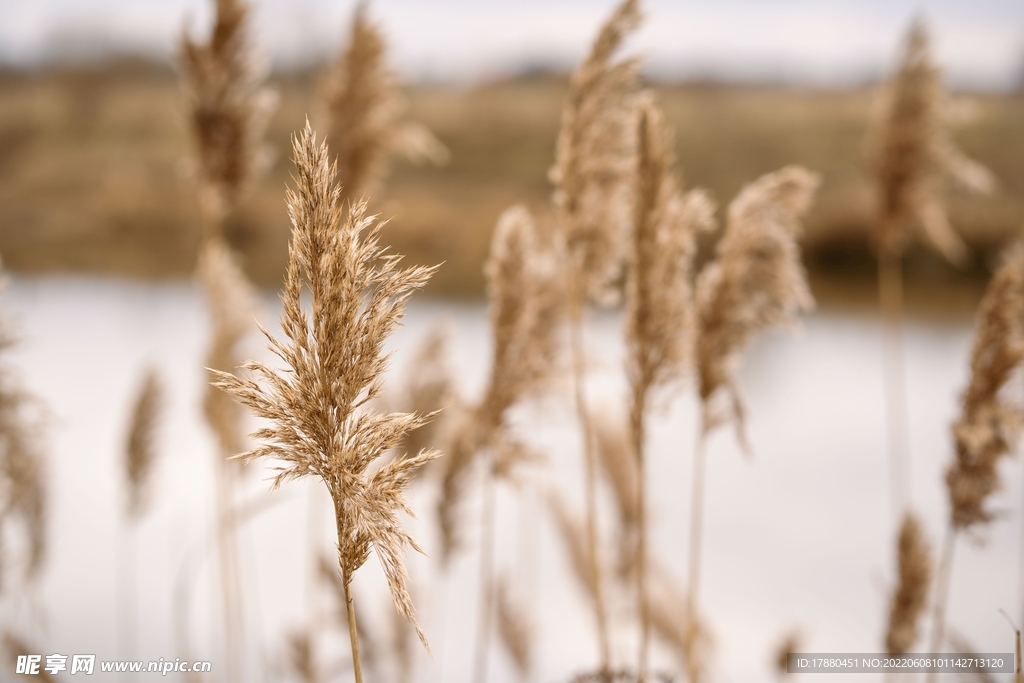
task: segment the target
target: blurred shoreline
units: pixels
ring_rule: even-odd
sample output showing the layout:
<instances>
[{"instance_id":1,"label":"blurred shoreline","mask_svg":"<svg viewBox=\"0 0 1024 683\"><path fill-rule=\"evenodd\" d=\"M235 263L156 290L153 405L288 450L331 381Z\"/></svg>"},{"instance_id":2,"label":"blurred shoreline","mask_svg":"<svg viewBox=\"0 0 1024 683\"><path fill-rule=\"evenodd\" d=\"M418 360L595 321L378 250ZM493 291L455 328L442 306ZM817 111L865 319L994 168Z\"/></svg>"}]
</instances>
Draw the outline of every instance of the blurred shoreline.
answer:
<instances>
[{"instance_id":1,"label":"blurred shoreline","mask_svg":"<svg viewBox=\"0 0 1024 683\"><path fill-rule=\"evenodd\" d=\"M91 272L139 278L188 278L192 272L199 239L198 217L187 158L190 150L182 96L174 70L164 63L126 57L87 64L57 64L29 69L0 67L0 252L7 267L23 273ZM824 182L801 242L820 307L865 309L874 306L874 261L868 238L872 193L862 146L875 91L867 87L842 90L767 84L738 85L706 82L652 84L677 134L677 150L686 185L708 187L718 203L720 220L726 204L745 183L789 163L802 164L823 174ZM544 215L549 212L547 169L551 165L565 82L563 75L540 68L473 86L419 86L407 90L409 116L428 125L452 151L452 162L444 168L419 167L396 161L381 193L373 198L372 210L390 218L385 239L414 263L445 263L427 292L434 296L476 298L484 295L482 268L496 216L507 206L522 201ZM951 196L951 221L971 247L975 258L966 270L956 270L922 248L912 249L906 264L909 312L930 317L970 315L1002 246L1021 233L1024 211L1024 93L972 93L967 100L972 116L957 132L957 143L966 153L991 168L1001 183L998 193L990 198ZM318 69L275 72L270 80L282 98L268 136L278 155L274 167L228 224L228 236L253 280L271 290L281 282L289 230L282 194L290 173L288 136L309 117L316 127ZM705 257L713 247L713 237L701 246Z\"/></svg>"}]
</instances>

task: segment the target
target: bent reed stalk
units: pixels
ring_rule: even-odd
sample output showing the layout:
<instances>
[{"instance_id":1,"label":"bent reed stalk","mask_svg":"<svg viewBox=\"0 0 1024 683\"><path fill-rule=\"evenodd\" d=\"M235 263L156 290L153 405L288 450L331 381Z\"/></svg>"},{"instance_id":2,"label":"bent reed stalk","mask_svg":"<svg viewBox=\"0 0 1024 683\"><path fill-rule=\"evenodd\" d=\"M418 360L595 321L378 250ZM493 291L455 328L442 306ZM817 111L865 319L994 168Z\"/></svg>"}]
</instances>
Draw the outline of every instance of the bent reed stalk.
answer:
<instances>
[{"instance_id":1,"label":"bent reed stalk","mask_svg":"<svg viewBox=\"0 0 1024 683\"><path fill-rule=\"evenodd\" d=\"M586 371L583 313L587 299L605 302L615 300L612 285L620 273L623 257L624 226L628 225L630 209L629 199L635 143L634 98L639 78L640 60L611 61L628 34L635 30L641 21L640 0L624 0L603 25L587 57L571 77L556 147L556 161L549 174L554 187L553 197L559 236L566 252L565 285L569 326L574 401L583 441L585 518L589 560L593 565L590 572L594 579L594 601L601 671L608 672L611 667L611 650L606 601L603 592L598 544L595 448L591 413L586 394L585 379Z\"/></svg>"},{"instance_id":2,"label":"bent reed stalk","mask_svg":"<svg viewBox=\"0 0 1024 683\"><path fill-rule=\"evenodd\" d=\"M367 405L381 393L388 358L383 349L387 337L400 323L405 303L413 292L423 287L437 268L419 267L399 268L400 258L378 245L381 224L366 215L366 203L350 204L346 213L340 205L341 194L324 144L318 142L309 124L293 141L296 188L287 191L287 204L293 228L285 286L281 297L284 308L281 323L285 339L281 341L264 329L270 348L288 367L280 371L251 360L243 367L256 378L245 379L211 369L215 383L270 424L252 435L261 442L253 449L234 457L244 462L267 457L280 462L273 486L308 475L321 477L332 497L337 531L339 568L344 591L356 683L363 680L351 579L372 552L376 553L389 584L395 608L414 625L424 647L428 647L406 586L405 547L423 550L402 527L397 513L412 514L402 495L418 469L441 453L427 450L411 457L392 459L371 471L370 466L401 441L406 432L426 423L433 415L373 412ZM311 297L311 313L302 308L302 291L308 287Z\"/></svg>"}]
</instances>

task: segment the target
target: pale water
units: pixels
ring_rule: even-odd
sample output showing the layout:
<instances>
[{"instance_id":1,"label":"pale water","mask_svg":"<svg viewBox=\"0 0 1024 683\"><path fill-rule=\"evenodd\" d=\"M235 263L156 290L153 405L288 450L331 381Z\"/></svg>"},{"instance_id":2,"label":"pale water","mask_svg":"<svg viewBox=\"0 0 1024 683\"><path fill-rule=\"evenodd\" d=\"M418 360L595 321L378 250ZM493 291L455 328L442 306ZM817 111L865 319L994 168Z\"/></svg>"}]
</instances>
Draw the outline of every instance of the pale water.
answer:
<instances>
[{"instance_id":1,"label":"pale water","mask_svg":"<svg viewBox=\"0 0 1024 683\"><path fill-rule=\"evenodd\" d=\"M102 660L208 659L222 673L218 573L210 535L213 512L213 443L201 417L202 364L208 329L200 293L191 285L64 277L13 280L0 300L22 340L8 358L49 409L50 554L34 598L7 603L0 617L37 642L42 654L92 653ZM730 428L717 431L709 442L702 603L717 640L715 681L769 681L774 647L786 631L799 628L807 652L871 652L880 650L893 572L894 532L887 485L880 330L871 318L816 313L795 333L771 333L752 345L738 377L748 405L753 458L743 457ZM255 467L246 477L245 498L263 508L241 527L241 550L245 599L246 681L285 680L286 634L304 626L309 604L326 613L337 608L327 591L310 595L310 536L324 553L331 550L330 508L320 482L295 482L268 493L268 471ZM536 490L521 495L503 487L498 494L498 563L536 617L536 682L563 681L596 661L592 618ZM943 475L950 453L949 427L966 377L970 327L913 324L905 330L914 500L937 548L945 514ZM985 531L985 545L959 542L952 583L949 623L980 652L1009 652L1012 636L999 607L1021 620L1021 462L1004 463L1005 489L991 502L1005 514ZM415 596L434 655L419 657L417 683L469 682L476 619L478 494L466 501L468 547L444 578L436 561L419 557L412 565ZM651 518L654 551L684 584L691 467L697 415L691 387L655 418L649 441ZM137 529L137 627L132 638L119 633L122 595L131 582L129 534L121 519L124 505L121 462L132 399L146 363L155 363L167 381L169 405L161 430L152 509ZM484 306L416 299L391 345L396 351L391 385L402 383L411 351L436 319L448 318L454 332L453 361L466 396L476 396L484 382L490 347ZM528 481L558 488L578 506L582 498L578 442L568 399L558 395L516 416L529 440L547 453L549 462ZM614 313L593 317L587 332L598 372L589 390L595 401L621 400L621 321ZM356 600L381 640L391 624L389 597L374 557L356 578ZM432 486L410 496L421 517L411 526L430 554L437 554ZM491 681L512 683L517 678L498 644L491 655ZM616 656L623 664L632 661L636 631L623 618ZM347 635L332 627L331 667L346 660ZM274 324L279 304L268 295L260 320ZM656 648L657 667L671 667L672 659ZM175 633L175 620L186 625L187 643ZM268 357L254 336L251 353ZM335 670L331 680L349 680L350 674Z\"/></svg>"}]
</instances>

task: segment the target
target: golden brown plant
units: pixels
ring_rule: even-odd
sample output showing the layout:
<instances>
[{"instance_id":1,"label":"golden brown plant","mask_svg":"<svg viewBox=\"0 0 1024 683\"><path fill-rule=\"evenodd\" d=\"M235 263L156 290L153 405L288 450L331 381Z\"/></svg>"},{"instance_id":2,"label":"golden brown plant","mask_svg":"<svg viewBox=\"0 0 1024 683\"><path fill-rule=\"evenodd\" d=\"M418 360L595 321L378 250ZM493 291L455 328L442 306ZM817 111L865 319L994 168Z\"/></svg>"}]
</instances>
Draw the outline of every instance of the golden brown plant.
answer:
<instances>
[{"instance_id":1,"label":"golden brown plant","mask_svg":"<svg viewBox=\"0 0 1024 683\"><path fill-rule=\"evenodd\" d=\"M374 413L364 405L380 394L388 359L382 348L389 334L399 325L405 303L414 291L424 286L436 268L419 267L399 268L401 256L389 254L378 242L381 225L367 215L365 202L350 206L345 214L326 146L318 143L309 124L294 140L295 190L288 189L287 202L293 226L281 319L285 342L265 331L271 349L288 367L281 372L253 360L244 366L263 382L214 371L215 383L271 424L253 434L262 443L237 457L246 462L267 456L280 462L273 486L308 475L321 477L332 497L337 531L339 565L345 590L356 680L361 683L362 677L350 584L353 574L375 550L389 584L396 609L412 622L426 647L406 585L405 546L422 549L401 525L397 512L411 512L401 496L418 467L440 455L427 450L414 457L393 459L371 471L370 466L403 438L404 434L429 420L430 416L400 413ZM303 311L301 297L304 286L310 290L312 314Z\"/></svg>"},{"instance_id":2,"label":"golden brown plant","mask_svg":"<svg viewBox=\"0 0 1024 683\"><path fill-rule=\"evenodd\" d=\"M191 130L194 140L204 221L204 237L219 235L221 220L232 210L255 179L269 164L271 158L269 150L262 141L269 118L276 104L276 94L260 85L262 78L254 57L249 35L250 8L244 0L216 0L216 20L207 43L199 43L186 33L181 40L179 60L187 96Z\"/></svg>"},{"instance_id":3,"label":"golden brown plant","mask_svg":"<svg viewBox=\"0 0 1024 683\"><path fill-rule=\"evenodd\" d=\"M295 632L290 634L287 640L288 655L287 660L288 669L303 683L317 683L320 679L316 663L315 646L310 634L303 632Z\"/></svg>"},{"instance_id":4,"label":"golden brown plant","mask_svg":"<svg viewBox=\"0 0 1024 683\"><path fill-rule=\"evenodd\" d=\"M594 430L596 450L601 471L613 495L617 517L617 530L616 574L622 581L633 577L637 556L636 547L637 525L639 520L637 462L630 440L628 420L624 416L625 410L601 405L595 413Z\"/></svg>"},{"instance_id":5,"label":"golden brown plant","mask_svg":"<svg viewBox=\"0 0 1024 683\"><path fill-rule=\"evenodd\" d=\"M5 363L0 366L0 593L6 588L8 581L16 578L10 573L21 563L21 578L28 581L37 576L44 562L47 548L47 490L45 456L41 439L42 425L38 400L26 391L10 366ZM6 320L0 320L0 352L8 351L15 342ZM20 558L2 542L20 531L25 541L16 545L25 549L25 556Z\"/></svg>"},{"instance_id":6,"label":"golden brown plant","mask_svg":"<svg viewBox=\"0 0 1024 683\"><path fill-rule=\"evenodd\" d=\"M944 616L956 538L959 531L972 531L991 522L993 514L986 506L988 499L1001 485L998 470L999 461L1016 450L1020 434L1020 409L1009 402L1001 393L1024 360L1024 245L1017 243L1007 251L1004 262L992 278L981 303L971 354L969 383L961 397L961 414L951 428L956 454L945 475L950 504L950 517L938 571L938 593L934 609L931 651L938 652L943 642Z\"/></svg>"},{"instance_id":7,"label":"golden brown plant","mask_svg":"<svg viewBox=\"0 0 1024 683\"><path fill-rule=\"evenodd\" d=\"M726 230L716 249L716 259L699 274L696 294L698 325L695 359L699 384L699 394L704 410L703 431L707 432L728 419L734 419L741 442L745 446L743 405L733 375L741 351L755 334L770 327L792 323L796 312L810 309L814 303L806 282L796 239L800 229L800 218L808 209L820 180L817 175L795 165L766 175L744 188L729 206ZM729 401L725 410L715 405L722 394Z\"/></svg>"},{"instance_id":8,"label":"golden brown plant","mask_svg":"<svg viewBox=\"0 0 1024 683\"><path fill-rule=\"evenodd\" d=\"M872 163L879 194L875 224L876 238L881 252L898 257L904 252L915 230L919 230L926 241L951 262L961 264L967 259L967 249L949 223L944 202L945 185L949 179L970 190L989 194L995 186L994 178L986 168L964 156L953 144L950 132L951 109L941 83L941 70L932 60L929 34L923 21L916 20L907 34L901 65L887 87L882 111L869 140L873 158Z\"/></svg>"},{"instance_id":9,"label":"golden brown plant","mask_svg":"<svg viewBox=\"0 0 1024 683\"><path fill-rule=\"evenodd\" d=\"M913 513L907 512L904 516L897 544L899 580L892 597L885 643L887 654L905 654L913 647L918 635L918 622L926 607L932 574L932 562L930 545L919 520Z\"/></svg>"},{"instance_id":10,"label":"golden brown plant","mask_svg":"<svg viewBox=\"0 0 1024 683\"><path fill-rule=\"evenodd\" d=\"M533 630L526 612L519 607L518 601L514 600L507 576L502 576L496 581L494 586L498 628L499 635L510 657L521 680L528 680L533 668Z\"/></svg>"},{"instance_id":11,"label":"golden brown plant","mask_svg":"<svg viewBox=\"0 0 1024 683\"><path fill-rule=\"evenodd\" d=\"M498 472L511 474L515 464L531 459L530 451L517 441L506 425L507 411L518 402L536 394L553 374L558 354L558 334L563 306L556 265L548 249L538 238L535 221L527 209L517 205L506 210L499 219L492 240L490 257L485 268L489 284L490 320L494 344L489 378L482 398L460 417L446 458L438 514L442 535L442 561L446 561L458 546L459 536L457 511L475 454L487 447L504 458L492 458L492 467L499 465Z\"/></svg>"},{"instance_id":12,"label":"golden brown plant","mask_svg":"<svg viewBox=\"0 0 1024 683\"><path fill-rule=\"evenodd\" d=\"M569 293L573 316L588 296L602 302L613 298L610 287L620 273L624 249L625 227L628 223L630 210L629 191L634 168L635 101L641 61L637 58L615 62L613 58L628 34L636 29L641 19L640 0L625 0L603 25L585 60L572 75L563 109L554 165L549 174L554 187L553 200L558 219L558 228L569 254L568 271L574 284Z\"/></svg>"},{"instance_id":13,"label":"golden brown plant","mask_svg":"<svg viewBox=\"0 0 1024 683\"><path fill-rule=\"evenodd\" d=\"M162 384L158 372L152 366L144 374L142 383L134 402L125 451L125 468L128 486L128 496L127 513L129 517L136 520L144 514L149 502L149 478L156 459L156 441L158 434L159 423L164 401Z\"/></svg>"},{"instance_id":14,"label":"golden brown plant","mask_svg":"<svg viewBox=\"0 0 1024 683\"><path fill-rule=\"evenodd\" d=\"M690 683L699 683L708 677L714 646L712 637L700 613L693 609L691 601L667 570L652 561L650 569L650 590L647 596L647 612L652 632L674 655Z\"/></svg>"},{"instance_id":15,"label":"golden brown plant","mask_svg":"<svg viewBox=\"0 0 1024 683\"><path fill-rule=\"evenodd\" d=\"M630 192L635 168L635 99L638 88L640 59L613 61L627 35L641 23L640 0L624 0L603 24L585 60L572 75L563 108L554 165L550 171L559 240L566 253L564 271L569 320L575 407L582 435L583 446L586 541L591 547L587 556L597 563L597 540L596 459L591 420L584 384L585 358L582 318L585 301L592 299L604 304L615 300L614 284L621 272L626 234L631 212ZM611 657L607 611L601 585L601 569L595 564L590 573L594 578L594 606L601 672L609 673Z\"/></svg>"},{"instance_id":16,"label":"golden brown plant","mask_svg":"<svg viewBox=\"0 0 1024 683\"><path fill-rule=\"evenodd\" d=\"M325 79L323 99L329 124L326 139L337 158L338 178L345 199L356 200L373 193L385 174L387 157L397 151L416 161L429 161L436 164L446 163L449 155L447 150L426 127L417 123L399 121L405 105L398 92L397 76L384 63L385 43L381 30L367 18L367 5L362 2L357 5L352 21L348 46L339 56Z\"/></svg>"},{"instance_id":17,"label":"golden brown plant","mask_svg":"<svg viewBox=\"0 0 1024 683\"><path fill-rule=\"evenodd\" d=\"M402 392L402 409L421 414L426 414L444 411L428 424L406 434L398 449L399 454L417 453L422 449L439 448L445 443L453 415L461 413L460 398L454 384L454 372L450 365L449 352L451 330L446 324L439 324L432 327L414 354Z\"/></svg>"},{"instance_id":18,"label":"golden brown plant","mask_svg":"<svg viewBox=\"0 0 1024 683\"><path fill-rule=\"evenodd\" d=\"M637 533L636 576L641 625L639 676L643 681L648 671L649 627L647 591L646 504L644 457L647 411L655 392L669 384L683 372L694 322L690 276L697 232L713 228L714 206L705 193L696 190L683 194L673 173L674 143L660 112L650 101L641 105L639 120L636 185L626 309L627 375L630 387L630 450L637 459L636 493Z\"/></svg>"},{"instance_id":19,"label":"golden brown plant","mask_svg":"<svg viewBox=\"0 0 1024 683\"><path fill-rule=\"evenodd\" d=\"M249 333L256 313L255 292L238 264L236 256L220 238L206 240L201 249L198 271L206 299L213 335L207 354L206 363L208 368L230 371L241 365L243 359L240 344ZM243 407L212 385L208 385L203 400L204 416L217 437L221 453L226 457L244 450Z\"/></svg>"},{"instance_id":20,"label":"golden brown plant","mask_svg":"<svg viewBox=\"0 0 1024 683\"><path fill-rule=\"evenodd\" d=\"M965 530L990 522L994 514L984 507L988 497L1001 486L997 469L1000 460L1015 451L1020 432L1020 410L1002 395L1002 391L1024 359L1024 245L1016 245L1007 254L1005 262L992 279L981 304L971 355L970 381L961 398L961 415L952 427L956 455L946 474L950 502L951 522L956 528Z\"/></svg>"},{"instance_id":21,"label":"golden brown plant","mask_svg":"<svg viewBox=\"0 0 1024 683\"><path fill-rule=\"evenodd\" d=\"M775 651L774 663L774 667L777 674L782 675L788 673L790 655L799 651L802 646L803 638L799 630L793 629L784 634Z\"/></svg>"}]
</instances>

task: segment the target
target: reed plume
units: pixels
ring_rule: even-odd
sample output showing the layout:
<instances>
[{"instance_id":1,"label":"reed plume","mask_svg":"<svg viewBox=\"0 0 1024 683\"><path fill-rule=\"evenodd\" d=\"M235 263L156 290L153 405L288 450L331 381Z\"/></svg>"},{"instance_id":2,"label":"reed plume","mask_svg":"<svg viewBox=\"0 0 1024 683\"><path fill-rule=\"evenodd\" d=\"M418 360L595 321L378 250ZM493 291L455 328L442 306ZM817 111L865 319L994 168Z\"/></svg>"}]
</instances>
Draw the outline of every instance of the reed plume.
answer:
<instances>
[{"instance_id":1,"label":"reed plume","mask_svg":"<svg viewBox=\"0 0 1024 683\"><path fill-rule=\"evenodd\" d=\"M877 189L873 236L878 248L879 305L886 324L885 355L886 413L893 507L895 515L902 515L909 503L910 469L908 436L906 429L908 407L903 364L902 320L903 314L902 256L916 233L948 260L960 266L968 260L968 250L948 221L944 190L949 180L975 192L990 193L996 182L988 170L966 157L953 146L950 129L951 108L941 83L941 71L932 58L929 35L923 20L913 22L906 38L901 63L887 87L867 142Z\"/></svg>"},{"instance_id":2,"label":"reed plume","mask_svg":"<svg viewBox=\"0 0 1024 683\"><path fill-rule=\"evenodd\" d=\"M41 404L24 387L9 363L5 361L0 366L0 594L6 591L9 583L29 583L38 576L45 560L48 542L47 525L48 491L46 480L46 460L42 438L43 425ZM0 352L9 352L15 342L8 320L0 320ZM24 541L10 548L4 541L21 535ZM20 576L13 573L20 563ZM22 548L24 554L17 552L13 548Z\"/></svg>"},{"instance_id":3,"label":"reed plume","mask_svg":"<svg viewBox=\"0 0 1024 683\"><path fill-rule=\"evenodd\" d=\"M640 0L624 0L603 24L586 58L572 75L563 108L553 167L548 174L554 187L552 196L559 238L566 253L565 275L573 372L574 400L583 442L586 537L591 547L588 556L597 563L596 456L585 386L585 348L582 319L585 302L590 298L604 304L616 299L613 284L621 272L625 246L625 234L631 215L630 193L635 166L635 99L639 81L640 59L614 60L625 38L640 25ZM595 583L595 616L601 671L610 671L610 644L605 601L602 592L599 566L592 567Z\"/></svg>"},{"instance_id":4,"label":"reed plume","mask_svg":"<svg viewBox=\"0 0 1024 683\"><path fill-rule=\"evenodd\" d=\"M525 207L517 205L506 210L499 219L492 240L490 257L484 269L488 279L489 317L494 342L488 382L481 399L464 410L454 431L442 479L442 492L437 506L442 538L442 561L447 561L459 546L458 507L465 492L467 477L476 454L486 448L508 457L522 456L529 460L529 450L518 443L506 424L507 412L517 403L538 393L552 375L558 359L558 331L563 310L559 278L552 254L539 237L535 220ZM505 459L500 471L510 472L513 464ZM492 468L500 460L492 458Z\"/></svg>"},{"instance_id":5,"label":"reed plume","mask_svg":"<svg viewBox=\"0 0 1024 683\"><path fill-rule=\"evenodd\" d=\"M263 382L214 371L215 383L271 424L253 434L261 444L237 457L246 462L265 457L279 460L273 486L308 475L320 476L332 497L338 540L338 560L345 593L356 682L363 683L350 581L355 573L375 550L388 582L396 609L415 625L417 633L426 647L406 585L404 548L422 549L400 524L397 512L411 513L402 495L418 467L440 455L427 450L413 457L394 459L370 471L370 465L398 443L407 431L427 422L431 416L400 413L374 413L364 405L380 394L388 359L382 348L389 334L399 325L405 303L414 291L423 287L436 268L421 267L399 268L401 256L389 254L378 242L381 225L366 214L365 202L349 206L346 215L340 205L340 193L325 144L318 144L310 124L293 140L296 188L287 191L287 203L293 228L284 293L282 323L285 342L264 331L273 352L288 366L280 372L253 360L244 367ZM303 311L301 299L304 281L311 294L312 314Z\"/></svg>"},{"instance_id":6,"label":"reed plume","mask_svg":"<svg viewBox=\"0 0 1024 683\"><path fill-rule=\"evenodd\" d=\"M689 579L690 611L698 613L704 480L705 443L708 432L730 419L735 423L738 438L745 452L750 452L744 429L745 413L736 382L733 376L742 350L756 333L771 327L792 323L797 311L810 309L814 303L806 282L796 238L800 228L800 218L808 209L820 180L818 176L800 167L790 166L766 175L744 188L729 206L726 231L716 247L716 259L699 274L696 286L696 300L698 335L695 346L695 359L702 416L694 458L689 559Z\"/></svg>"},{"instance_id":7,"label":"reed plume","mask_svg":"<svg viewBox=\"0 0 1024 683\"><path fill-rule=\"evenodd\" d=\"M262 77L249 36L250 6L243 0L216 0L216 18L208 42L200 43L186 32L181 38L179 62L188 100L189 122L194 142L205 237L218 235L223 217L236 207L240 199L271 161L271 152L261 141L276 103L276 93L261 86Z\"/></svg>"},{"instance_id":8,"label":"reed plume","mask_svg":"<svg viewBox=\"0 0 1024 683\"><path fill-rule=\"evenodd\" d=\"M655 393L681 376L687 359L694 318L690 279L696 232L713 228L714 206L705 193L696 190L683 194L673 173L674 143L660 112L651 102L641 106L638 129L637 174L626 310L627 374L630 387L630 427L631 451L637 459L636 476L637 547L636 574L641 630L638 668L641 682L647 677L649 650L649 627L647 591L646 504L644 455L647 411Z\"/></svg>"},{"instance_id":9,"label":"reed plume","mask_svg":"<svg viewBox=\"0 0 1024 683\"><path fill-rule=\"evenodd\" d=\"M141 385L134 401L125 452L125 468L128 486L127 515L134 520L139 519L144 513L149 503L149 492L151 472L156 459L156 446L157 432L164 401L162 384L158 372L152 367L145 372Z\"/></svg>"},{"instance_id":10,"label":"reed plume","mask_svg":"<svg viewBox=\"0 0 1024 683\"><path fill-rule=\"evenodd\" d=\"M416 351L402 393L403 409L422 414L433 413L445 409L440 415L429 423L413 431L407 433L397 449L399 453L417 453L422 450L439 447L447 441L452 421L452 413L461 414L460 397L454 384L454 372L450 365L451 329L446 325L440 324L432 327Z\"/></svg>"},{"instance_id":11,"label":"reed plume","mask_svg":"<svg viewBox=\"0 0 1024 683\"><path fill-rule=\"evenodd\" d=\"M899 579L890 604L889 617L885 640L886 652L895 655L909 653L918 637L918 622L926 607L933 569L930 546L920 522L913 513L908 512L904 514L897 545Z\"/></svg>"},{"instance_id":12,"label":"reed plume","mask_svg":"<svg viewBox=\"0 0 1024 683\"><path fill-rule=\"evenodd\" d=\"M499 636L515 668L520 680L527 680L532 672L534 663L533 640L533 629L526 613L518 607L518 602L514 600L507 576L502 576L495 583L494 588Z\"/></svg>"},{"instance_id":13,"label":"reed plume","mask_svg":"<svg viewBox=\"0 0 1024 683\"><path fill-rule=\"evenodd\" d=\"M944 618L955 540L959 532L975 532L992 521L994 514L986 505L990 496L1002 486L998 471L999 461L1016 451L1021 429L1020 408L1003 396L1003 391L1024 360L1024 245L1016 244L1007 251L1004 262L992 278L981 304L971 352L969 384L961 396L960 416L952 426L955 455L945 474L950 506L950 516L938 573L938 591L933 622L932 652L942 645Z\"/></svg>"},{"instance_id":14,"label":"reed plume","mask_svg":"<svg viewBox=\"0 0 1024 683\"><path fill-rule=\"evenodd\" d=\"M879 117L869 138L873 169L879 194L876 212L875 237L880 253L900 257L916 232L949 261L961 265L967 258L967 248L949 223L944 202L944 186L951 180L966 189L983 193L990 193L996 184L994 178L987 169L963 155L953 144L950 131L951 109L941 82L941 70L932 58L929 33L923 21L917 20L912 24L906 37L901 64L886 88Z\"/></svg>"},{"instance_id":15,"label":"reed plume","mask_svg":"<svg viewBox=\"0 0 1024 683\"><path fill-rule=\"evenodd\" d=\"M401 120L404 103L398 92L398 79L385 63L386 44L381 29L367 17L367 4L361 1L354 11L347 47L338 57L323 82L323 104L328 122L326 139L337 158L338 176L343 198L352 201L373 193L385 175L388 156L401 152L414 161L427 161L437 164L446 164L449 154L444 145L422 124Z\"/></svg>"}]
</instances>

